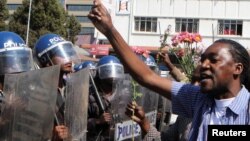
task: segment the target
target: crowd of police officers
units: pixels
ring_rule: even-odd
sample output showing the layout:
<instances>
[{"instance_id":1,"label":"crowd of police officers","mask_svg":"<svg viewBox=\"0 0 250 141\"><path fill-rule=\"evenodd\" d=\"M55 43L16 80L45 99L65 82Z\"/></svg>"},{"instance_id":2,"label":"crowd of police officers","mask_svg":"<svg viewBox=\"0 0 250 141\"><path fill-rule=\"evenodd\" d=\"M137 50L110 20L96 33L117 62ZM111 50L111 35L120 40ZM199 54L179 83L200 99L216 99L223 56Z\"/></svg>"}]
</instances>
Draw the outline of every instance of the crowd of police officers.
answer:
<instances>
[{"instance_id":1,"label":"crowd of police officers","mask_svg":"<svg viewBox=\"0 0 250 141\"><path fill-rule=\"evenodd\" d=\"M116 124L120 124L126 120L130 120L115 112L120 110L124 113L126 104L132 100L132 80L130 76L128 81L120 81L125 75L123 66L117 57L110 55L102 57L98 62L88 61L81 61L74 49L73 43L66 40L59 35L52 33L45 34L39 38L34 47L33 50L25 44L24 40L16 33L3 30L0 34L0 87L1 91L0 100L0 140L6 141L17 140L39 140L43 141L48 140L54 141L67 140L86 140L90 141L99 140L119 140L118 137L125 136L120 140L130 139L141 134L140 133L134 134L134 130L138 126L124 125L117 127ZM146 57L138 55L150 68L157 70L157 66L152 56ZM84 87L83 95L77 94L72 103L73 94L76 93L76 87ZM86 123L79 118L71 118L75 115L86 115ZM82 75L73 75L81 72L87 79L77 79ZM156 118L156 108L150 116L153 117L153 123ZM87 104L79 104L84 96ZM115 90L118 82L123 84L119 84L120 90ZM154 101L157 109L158 97ZM121 91L125 91L122 96L118 96ZM125 102L124 95L129 97ZM147 106L147 102L140 102ZM74 79L78 82L73 83ZM125 85L129 90L126 91ZM75 109L78 109L76 113ZM123 105L118 104L123 103Z\"/></svg>"}]
</instances>

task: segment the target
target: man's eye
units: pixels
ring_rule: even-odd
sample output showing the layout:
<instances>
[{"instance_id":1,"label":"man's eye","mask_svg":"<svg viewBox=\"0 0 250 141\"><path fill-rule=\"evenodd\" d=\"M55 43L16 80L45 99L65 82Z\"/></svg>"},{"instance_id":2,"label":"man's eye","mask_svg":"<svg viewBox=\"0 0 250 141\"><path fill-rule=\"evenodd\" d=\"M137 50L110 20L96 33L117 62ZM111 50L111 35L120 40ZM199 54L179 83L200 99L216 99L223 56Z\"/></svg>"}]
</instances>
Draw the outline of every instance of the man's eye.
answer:
<instances>
[{"instance_id":1,"label":"man's eye","mask_svg":"<svg viewBox=\"0 0 250 141\"><path fill-rule=\"evenodd\" d=\"M210 58L210 62L212 63L216 63L218 60L214 58Z\"/></svg>"},{"instance_id":2,"label":"man's eye","mask_svg":"<svg viewBox=\"0 0 250 141\"><path fill-rule=\"evenodd\" d=\"M205 57L201 57L200 61L202 64L205 60Z\"/></svg>"}]
</instances>

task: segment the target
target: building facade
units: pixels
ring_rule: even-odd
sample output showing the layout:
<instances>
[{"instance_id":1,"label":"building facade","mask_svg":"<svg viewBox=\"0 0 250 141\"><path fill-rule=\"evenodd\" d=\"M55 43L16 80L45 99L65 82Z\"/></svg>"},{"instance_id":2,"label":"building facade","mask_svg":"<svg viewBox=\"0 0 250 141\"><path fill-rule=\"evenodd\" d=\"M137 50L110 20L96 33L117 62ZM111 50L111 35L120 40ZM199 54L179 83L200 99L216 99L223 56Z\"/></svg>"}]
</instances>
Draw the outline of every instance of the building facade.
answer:
<instances>
[{"instance_id":1,"label":"building facade","mask_svg":"<svg viewBox=\"0 0 250 141\"><path fill-rule=\"evenodd\" d=\"M132 46L143 46L160 47L160 37L168 27L170 27L172 36L180 32L187 31L193 33L200 33L203 38L203 42L204 46L209 46L214 41L221 38L226 38L235 40L243 44L246 48L250 48L250 15L246 12L250 6L250 0L113 0L109 0L111 6L107 6L111 12L114 24L128 43ZM105 37L99 36L100 40L105 40ZM168 40L170 43L171 36Z\"/></svg>"},{"instance_id":2,"label":"building facade","mask_svg":"<svg viewBox=\"0 0 250 141\"><path fill-rule=\"evenodd\" d=\"M87 16L89 12L92 7L93 1L91 0L61 0L61 1L65 8L68 12L69 15L74 15L80 23L81 25L81 30L78 36L77 35L78 40L76 42L77 45L86 44L90 44L94 42L94 38L93 37L95 28L94 27L90 20L89 20Z\"/></svg>"},{"instance_id":3,"label":"building facade","mask_svg":"<svg viewBox=\"0 0 250 141\"><path fill-rule=\"evenodd\" d=\"M180 32L186 31L194 33L200 33L203 38L203 42L204 46L208 46L214 41L221 38L226 38L236 40L243 44L246 48L250 48L250 16L247 11L250 6L250 0L103 0L103 2L108 9L112 17L113 23L129 45L134 46L153 47L157 48L160 44L160 37L169 26L171 30L169 39L169 43L172 36ZM87 16L88 13L91 8L93 1L91 0L59 0L71 16L73 13L80 22L82 27L78 37L77 45L88 44L92 44L95 40L94 38L98 39L100 43L107 44L108 42L106 38L94 28ZM21 5L22 0L6 0L11 14L17 7Z\"/></svg>"}]
</instances>

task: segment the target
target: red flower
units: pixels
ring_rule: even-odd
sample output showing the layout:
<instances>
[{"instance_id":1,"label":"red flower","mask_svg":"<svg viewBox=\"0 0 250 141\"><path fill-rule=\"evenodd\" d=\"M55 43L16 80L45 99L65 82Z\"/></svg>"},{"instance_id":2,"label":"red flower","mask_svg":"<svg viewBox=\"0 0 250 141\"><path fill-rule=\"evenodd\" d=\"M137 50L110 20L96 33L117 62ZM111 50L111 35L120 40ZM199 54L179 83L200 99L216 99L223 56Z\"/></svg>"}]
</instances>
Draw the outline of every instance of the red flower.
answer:
<instances>
[{"instance_id":1,"label":"red flower","mask_svg":"<svg viewBox=\"0 0 250 141\"><path fill-rule=\"evenodd\" d=\"M192 35L192 38L194 42L201 42L202 40L201 35L197 33L196 33Z\"/></svg>"},{"instance_id":2,"label":"red flower","mask_svg":"<svg viewBox=\"0 0 250 141\"><path fill-rule=\"evenodd\" d=\"M150 52L151 51L145 50L147 49L140 48L136 46L132 46L131 49L132 49L134 53L145 56L145 57L149 57L148 56Z\"/></svg>"},{"instance_id":3,"label":"red flower","mask_svg":"<svg viewBox=\"0 0 250 141\"><path fill-rule=\"evenodd\" d=\"M178 50L176 54L179 58L183 57L185 54L185 52L183 48L182 48Z\"/></svg>"}]
</instances>

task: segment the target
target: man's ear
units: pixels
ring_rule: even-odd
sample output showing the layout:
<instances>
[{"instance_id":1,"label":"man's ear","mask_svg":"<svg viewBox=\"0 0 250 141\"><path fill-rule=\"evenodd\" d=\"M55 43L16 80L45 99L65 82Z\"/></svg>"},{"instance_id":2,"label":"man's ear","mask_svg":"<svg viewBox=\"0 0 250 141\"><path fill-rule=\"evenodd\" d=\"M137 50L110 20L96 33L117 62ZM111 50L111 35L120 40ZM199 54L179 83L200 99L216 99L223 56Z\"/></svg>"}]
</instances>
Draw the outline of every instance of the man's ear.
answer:
<instances>
[{"instance_id":1,"label":"man's ear","mask_svg":"<svg viewBox=\"0 0 250 141\"><path fill-rule=\"evenodd\" d=\"M234 75L239 75L243 72L243 68L244 68L242 63L235 63L235 68Z\"/></svg>"}]
</instances>

